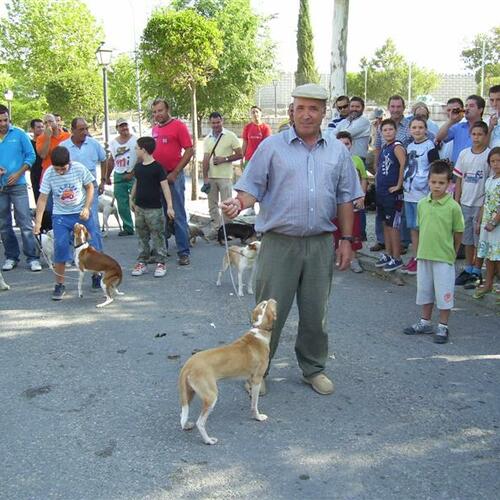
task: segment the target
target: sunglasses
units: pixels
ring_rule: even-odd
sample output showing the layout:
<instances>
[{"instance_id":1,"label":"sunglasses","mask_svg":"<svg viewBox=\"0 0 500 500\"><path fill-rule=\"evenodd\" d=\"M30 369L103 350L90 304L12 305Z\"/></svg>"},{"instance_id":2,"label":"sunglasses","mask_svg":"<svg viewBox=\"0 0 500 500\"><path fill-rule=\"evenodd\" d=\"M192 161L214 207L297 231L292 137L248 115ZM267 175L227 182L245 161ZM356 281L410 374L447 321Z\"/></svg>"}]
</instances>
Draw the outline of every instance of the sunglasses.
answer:
<instances>
[{"instance_id":1,"label":"sunglasses","mask_svg":"<svg viewBox=\"0 0 500 500\"><path fill-rule=\"evenodd\" d=\"M456 109L452 109L449 111L453 114L457 114L464 111L463 109L459 108L454 108Z\"/></svg>"},{"instance_id":2,"label":"sunglasses","mask_svg":"<svg viewBox=\"0 0 500 500\"><path fill-rule=\"evenodd\" d=\"M349 107L349 104L342 106L338 105L336 106L338 110L348 109L347 108Z\"/></svg>"}]
</instances>

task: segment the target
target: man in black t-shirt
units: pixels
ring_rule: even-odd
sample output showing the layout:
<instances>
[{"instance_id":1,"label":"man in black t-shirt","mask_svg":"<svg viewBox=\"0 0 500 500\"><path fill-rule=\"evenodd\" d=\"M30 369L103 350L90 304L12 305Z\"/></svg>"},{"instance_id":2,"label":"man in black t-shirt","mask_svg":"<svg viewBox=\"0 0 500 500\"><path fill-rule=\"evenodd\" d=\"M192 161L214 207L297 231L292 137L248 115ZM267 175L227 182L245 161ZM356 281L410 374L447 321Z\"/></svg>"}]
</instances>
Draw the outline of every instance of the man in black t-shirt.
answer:
<instances>
[{"instance_id":1,"label":"man in black t-shirt","mask_svg":"<svg viewBox=\"0 0 500 500\"><path fill-rule=\"evenodd\" d=\"M134 169L134 173L136 181L130 195L130 205L135 214L136 231L139 239L139 255L135 266L132 272L132 276L139 276L147 272L147 264L152 258L156 265L154 277L163 277L166 273L166 263L167 251L164 238L164 218L161 200L163 195L168 207L167 214L172 220L175 216L173 208L171 193L165 170L152 156L155 146L155 140L151 137L142 137L137 140L136 150L138 162ZM151 255L150 241L152 245L153 254Z\"/></svg>"}]
</instances>

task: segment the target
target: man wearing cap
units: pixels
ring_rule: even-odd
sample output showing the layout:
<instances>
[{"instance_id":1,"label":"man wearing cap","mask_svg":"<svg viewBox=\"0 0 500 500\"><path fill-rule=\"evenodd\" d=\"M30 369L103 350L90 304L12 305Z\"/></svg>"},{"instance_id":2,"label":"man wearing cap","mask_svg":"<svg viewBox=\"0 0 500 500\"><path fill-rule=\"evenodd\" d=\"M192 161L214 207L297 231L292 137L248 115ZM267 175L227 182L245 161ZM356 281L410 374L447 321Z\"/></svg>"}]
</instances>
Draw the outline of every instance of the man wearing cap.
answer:
<instances>
[{"instance_id":1,"label":"man wearing cap","mask_svg":"<svg viewBox=\"0 0 500 500\"><path fill-rule=\"evenodd\" d=\"M324 373L328 352L328 337L326 329L327 311L333 271L334 254L332 233L335 229L332 219L337 216L343 236L337 256L337 266L341 271L349 268L352 255L353 200L363 196L350 154L341 142L321 135L321 124L326 112L327 91L317 84L305 84L296 88L292 94L294 98L294 125L288 130L267 139L258 148L235 187L238 193L236 197L225 200L221 205L226 217L233 218L243 209L252 206L257 200L261 205L256 221L255 230L264 234L257 264L256 285L256 301L275 298L278 305L277 319L274 325L270 346L270 360L276 352L281 331L296 296L299 313L299 324L295 350L304 381L320 394L331 394L334 389L333 383Z\"/></svg>"},{"instance_id":2,"label":"man wearing cap","mask_svg":"<svg viewBox=\"0 0 500 500\"><path fill-rule=\"evenodd\" d=\"M129 202L130 193L134 182L133 177L133 170L137 161L135 149L137 141L137 137L130 132L128 120L119 117L116 122L116 128L119 135L110 142L110 150L111 156L108 160L107 166L106 183L111 184L111 173L113 173L114 194L117 201L118 211L123 223L123 230L118 233L119 236L124 236L133 235L134 231Z\"/></svg>"}]
</instances>

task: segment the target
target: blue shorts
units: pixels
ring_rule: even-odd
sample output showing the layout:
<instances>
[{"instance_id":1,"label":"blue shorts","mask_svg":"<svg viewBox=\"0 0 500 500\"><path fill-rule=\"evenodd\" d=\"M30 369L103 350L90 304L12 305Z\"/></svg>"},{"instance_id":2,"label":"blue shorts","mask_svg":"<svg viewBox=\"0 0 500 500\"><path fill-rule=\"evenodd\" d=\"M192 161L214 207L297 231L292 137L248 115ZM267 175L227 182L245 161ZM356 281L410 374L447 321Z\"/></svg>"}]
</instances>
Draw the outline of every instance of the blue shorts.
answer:
<instances>
[{"instance_id":1,"label":"blue shorts","mask_svg":"<svg viewBox=\"0 0 500 500\"><path fill-rule=\"evenodd\" d=\"M91 238L88 242L92 243L92 236L95 231L95 224L91 215L87 221L81 220L79 213L77 214L53 214L52 219L54 238L54 263L64 263L73 260L72 250L70 246L70 242L73 234L73 229L76 222L81 223L86 227L90 234Z\"/></svg>"},{"instance_id":2,"label":"blue shorts","mask_svg":"<svg viewBox=\"0 0 500 500\"><path fill-rule=\"evenodd\" d=\"M406 220L406 224L408 229L416 230L418 229L417 220L417 212L418 202L410 202L404 201L404 208Z\"/></svg>"},{"instance_id":3,"label":"blue shorts","mask_svg":"<svg viewBox=\"0 0 500 500\"><path fill-rule=\"evenodd\" d=\"M400 229L402 215L403 203L403 194L390 193L386 195L376 195L376 201L377 219L389 227L396 229Z\"/></svg>"}]
</instances>

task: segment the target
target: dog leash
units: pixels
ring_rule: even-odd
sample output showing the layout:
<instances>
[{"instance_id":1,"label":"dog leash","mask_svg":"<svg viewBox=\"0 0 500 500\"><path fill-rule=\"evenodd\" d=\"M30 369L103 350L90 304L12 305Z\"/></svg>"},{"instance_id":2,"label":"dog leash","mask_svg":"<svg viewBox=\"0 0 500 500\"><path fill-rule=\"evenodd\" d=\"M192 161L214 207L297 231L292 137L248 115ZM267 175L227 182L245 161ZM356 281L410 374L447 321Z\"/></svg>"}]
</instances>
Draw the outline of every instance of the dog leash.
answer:
<instances>
[{"instance_id":1,"label":"dog leash","mask_svg":"<svg viewBox=\"0 0 500 500\"><path fill-rule=\"evenodd\" d=\"M226 254L229 264L229 272L233 289L236 296L246 311L250 324L252 324L252 320L251 311L245 303L243 302L242 297L239 296L238 292L232 271L232 267L230 264L229 248L226 230L223 215L221 210L219 210L221 217L223 230L224 242ZM256 263L253 264L256 265Z\"/></svg>"},{"instance_id":2,"label":"dog leash","mask_svg":"<svg viewBox=\"0 0 500 500\"><path fill-rule=\"evenodd\" d=\"M37 244L39 251L43 256L48 264L53 274L66 280L67 279L77 281L79 281L79 278L76 278L58 273L55 271L53 262L43 249L43 247L41 241L41 233L40 233L36 235L35 236L35 240Z\"/></svg>"}]
</instances>

